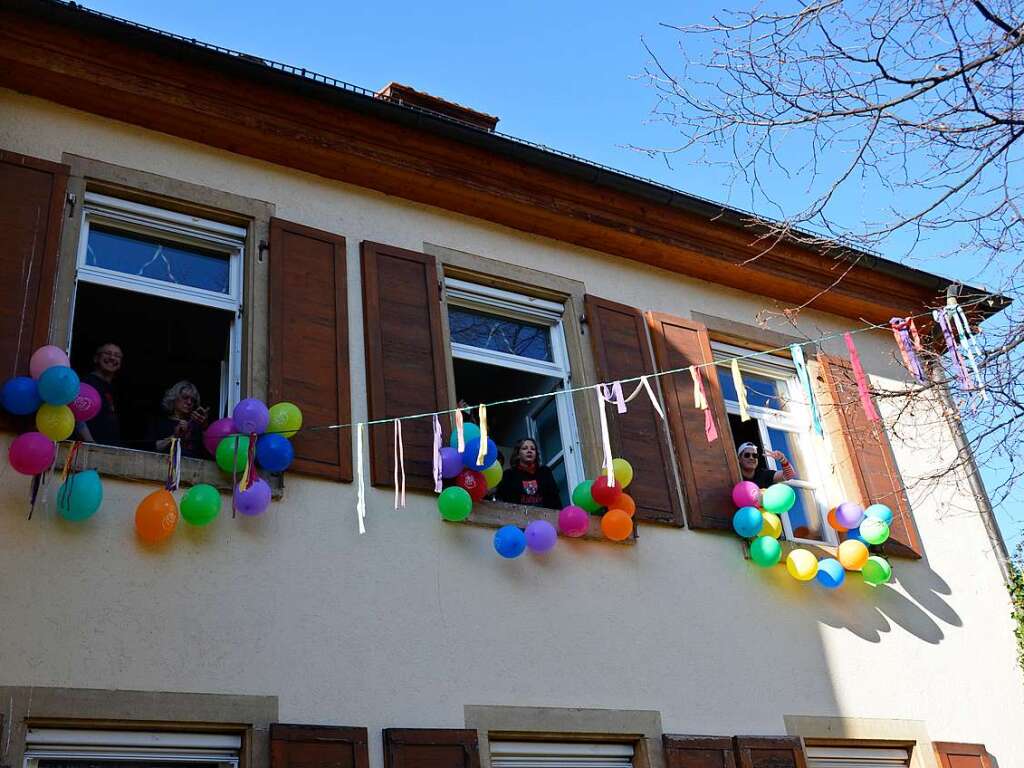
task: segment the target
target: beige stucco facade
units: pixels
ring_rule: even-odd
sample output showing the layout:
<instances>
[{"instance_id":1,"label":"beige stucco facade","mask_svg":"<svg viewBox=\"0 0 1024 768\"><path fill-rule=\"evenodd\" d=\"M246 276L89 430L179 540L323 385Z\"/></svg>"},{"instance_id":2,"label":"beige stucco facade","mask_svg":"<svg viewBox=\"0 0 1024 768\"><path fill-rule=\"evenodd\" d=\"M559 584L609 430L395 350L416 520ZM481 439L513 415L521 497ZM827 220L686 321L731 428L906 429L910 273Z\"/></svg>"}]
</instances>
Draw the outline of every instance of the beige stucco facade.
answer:
<instances>
[{"instance_id":1,"label":"beige stucco facade","mask_svg":"<svg viewBox=\"0 0 1024 768\"><path fill-rule=\"evenodd\" d=\"M965 477L955 473L924 488L913 480L934 469L937 455L953 450L952 432L935 413L918 412L919 428L902 430L893 447L908 485L925 556L921 561L895 559L896 584L873 590L852 579L837 594L797 583L781 567L760 573L747 561L735 536L645 525L635 546L563 540L548 557L503 561L491 550L491 529L441 523L432 497L411 494L407 508L394 511L390 492L369 490L365 536L357 533L354 487L288 475L283 498L257 520L222 516L206 530L181 527L168 547L156 552L138 547L131 522L134 508L153 485L107 480L102 510L83 526L66 524L49 508L26 519L29 482L1 462L0 496L0 685L114 689L278 696L280 721L368 726L372 767L381 766L381 727L464 727L468 704L656 711L667 734L816 734L826 721L861 738L893 739L897 721L914 721L900 732L917 734L919 765L932 765L924 739L985 743L1003 768L1024 764L1018 731L1024 720L1024 693L997 551ZM266 202L279 217L346 236L353 419L367 416L358 244L365 239L417 250L437 245L583 281L588 292L640 307L687 317L696 312L749 324L773 301L264 163L0 90L0 148L59 162L67 152ZM877 382L901 379L890 335L859 335L863 362ZM857 325L848 319L805 311L799 330L815 337ZM831 478L830 499L842 500L838 476ZM825 350L841 353L839 338ZM890 416L899 404L884 401Z\"/></svg>"}]
</instances>

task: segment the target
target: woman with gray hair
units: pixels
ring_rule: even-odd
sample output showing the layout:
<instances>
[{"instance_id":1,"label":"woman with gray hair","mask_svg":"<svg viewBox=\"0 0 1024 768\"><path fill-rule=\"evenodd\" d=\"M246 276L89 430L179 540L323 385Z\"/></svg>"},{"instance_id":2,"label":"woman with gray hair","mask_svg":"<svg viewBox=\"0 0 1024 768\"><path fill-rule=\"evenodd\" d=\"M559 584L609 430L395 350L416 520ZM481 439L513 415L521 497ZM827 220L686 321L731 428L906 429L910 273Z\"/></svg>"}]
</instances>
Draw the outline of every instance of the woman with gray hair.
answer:
<instances>
[{"instance_id":1,"label":"woman with gray hair","mask_svg":"<svg viewBox=\"0 0 1024 768\"><path fill-rule=\"evenodd\" d=\"M178 438L181 443L182 455L198 458L203 458L202 441L202 432L207 420L207 412L200 404L200 394L195 385L185 379L173 385L166 391L162 400L163 415L158 419L153 435L153 446L156 451L161 452L168 450L172 438Z\"/></svg>"}]
</instances>

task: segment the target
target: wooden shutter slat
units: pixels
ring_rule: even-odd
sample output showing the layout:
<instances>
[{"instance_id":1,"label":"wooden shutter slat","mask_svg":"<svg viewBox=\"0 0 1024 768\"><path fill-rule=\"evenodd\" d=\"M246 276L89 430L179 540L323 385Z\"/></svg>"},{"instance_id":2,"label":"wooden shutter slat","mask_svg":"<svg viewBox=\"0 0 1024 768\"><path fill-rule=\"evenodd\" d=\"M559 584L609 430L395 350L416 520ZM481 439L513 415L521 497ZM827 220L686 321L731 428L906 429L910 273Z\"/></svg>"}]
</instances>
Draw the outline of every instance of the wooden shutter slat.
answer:
<instances>
[{"instance_id":1,"label":"wooden shutter slat","mask_svg":"<svg viewBox=\"0 0 1024 768\"><path fill-rule=\"evenodd\" d=\"M954 742L932 742L941 768L993 768L993 763L990 755L983 744L958 743Z\"/></svg>"},{"instance_id":2,"label":"wooden shutter slat","mask_svg":"<svg viewBox=\"0 0 1024 768\"><path fill-rule=\"evenodd\" d=\"M383 729L384 768L479 768L478 732L471 729Z\"/></svg>"},{"instance_id":3,"label":"wooden shutter slat","mask_svg":"<svg viewBox=\"0 0 1024 768\"><path fill-rule=\"evenodd\" d=\"M663 740L666 768L736 768L733 739L729 737L672 735L664 734Z\"/></svg>"},{"instance_id":4,"label":"wooden shutter slat","mask_svg":"<svg viewBox=\"0 0 1024 768\"><path fill-rule=\"evenodd\" d=\"M347 292L345 242L344 237L275 218L270 221L270 342L269 357L271 402L291 401L302 410L304 425L348 424L351 420L349 368ZM351 431L347 429L302 431L292 439L295 459L290 470L348 482L352 480Z\"/></svg>"},{"instance_id":5,"label":"wooden shutter slat","mask_svg":"<svg viewBox=\"0 0 1024 768\"><path fill-rule=\"evenodd\" d=\"M636 517L641 520L672 523L681 526L683 518L671 462L671 454L664 425L646 395L640 395L629 404L627 414L618 415L610 405L608 420L613 453L626 459L636 468L635 478L627 490L637 504ZM590 332L598 379L603 382L630 378L654 372L654 362L642 313L634 308L587 294L585 298L587 325ZM651 379L652 387L657 391L658 379Z\"/></svg>"},{"instance_id":6,"label":"wooden shutter slat","mask_svg":"<svg viewBox=\"0 0 1024 768\"><path fill-rule=\"evenodd\" d=\"M721 388L714 367L701 369L707 398L719 437L709 444L705 432L705 414L694 406L692 379L687 371L660 377L670 429L673 437L678 469L685 500L687 523L691 528L731 530L735 509L731 499L731 489L739 480L739 470ZM663 371L710 363L713 359L707 329L702 324L660 313L647 313L657 368Z\"/></svg>"},{"instance_id":7,"label":"wooden shutter slat","mask_svg":"<svg viewBox=\"0 0 1024 768\"><path fill-rule=\"evenodd\" d=\"M441 307L436 261L431 255L364 241L362 248L363 301L369 419L374 420L438 411L449 407L445 351L442 334ZM407 487L433 490L432 458L433 430L430 417L403 421L402 429ZM393 486L393 424L374 425L369 429L371 482L376 486Z\"/></svg>"},{"instance_id":8,"label":"wooden shutter slat","mask_svg":"<svg viewBox=\"0 0 1024 768\"><path fill-rule=\"evenodd\" d=\"M801 737L766 737L738 736L734 739L738 768L808 768L803 741Z\"/></svg>"},{"instance_id":9,"label":"wooden shutter slat","mask_svg":"<svg viewBox=\"0 0 1024 768\"><path fill-rule=\"evenodd\" d=\"M270 748L271 768L368 768L368 733L366 728L354 727L307 725L296 725L273 723L270 727Z\"/></svg>"},{"instance_id":10,"label":"wooden shutter slat","mask_svg":"<svg viewBox=\"0 0 1024 768\"><path fill-rule=\"evenodd\" d=\"M33 351L48 342L49 327L69 171L68 166L22 155L0 149L0 229L3 233L3 245L0 251L0 380L15 375L28 375L28 362Z\"/></svg>"},{"instance_id":11,"label":"wooden shutter slat","mask_svg":"<svg viewBox=\"0 0 1024 768\"><path fill-rule=\"evenodd\" d=\"M909 503L883 423L869 421L863 410L850 361L842 358L819 354L818 360L833 408L835 426L841 433L849 459L845 463L852 490L860 496L859 500L864 506L879 502L892 508L894 516L890 529L890 538L883 546L883 550L890 554L916 558L921 558L921 548Z\"/></svg>"}]
</instances>

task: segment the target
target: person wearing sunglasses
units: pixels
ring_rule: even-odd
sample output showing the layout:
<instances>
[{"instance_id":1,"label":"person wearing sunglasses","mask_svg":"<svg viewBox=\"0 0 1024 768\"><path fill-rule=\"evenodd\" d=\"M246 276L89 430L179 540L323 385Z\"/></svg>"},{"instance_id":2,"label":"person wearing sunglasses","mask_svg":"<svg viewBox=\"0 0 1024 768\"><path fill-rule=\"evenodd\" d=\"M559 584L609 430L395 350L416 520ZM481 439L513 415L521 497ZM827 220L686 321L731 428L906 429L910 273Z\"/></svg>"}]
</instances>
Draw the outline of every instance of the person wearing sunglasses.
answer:
<instances>
[{"instance_id":1,"label":"person wearing sunglasses","mask_svg":"<svg viewBox=\"0 0 1024 768\"><path fill-rule=\"evenodd\" d=\"M771 470L761 462L759 456L760 452L758 446L751 442L744 442L736 449L741 473L743 480L752 481L761 488L766 488L776 483L783 482L794 479L796 475L794 468L782 452L777 450L765 454L775 459L781 468L777 471Z\"/></svg>"},{"instance_id":2,"label":"person wearing sunglasses","mask_svg":"<svg viewBox=\"0 0 1024 768\"><path fill-rule=\"evenodd\" d=\"M207 411L201 407L199 391L191 382L184 380L176 383L166 391L162 400L162 408L165 414L158 420L153 437L153 447L157 452L167 451L172 438L180 438L182 455L197 458L203 458L202 432L207 420Z\"/></svg>"}]
</instances>

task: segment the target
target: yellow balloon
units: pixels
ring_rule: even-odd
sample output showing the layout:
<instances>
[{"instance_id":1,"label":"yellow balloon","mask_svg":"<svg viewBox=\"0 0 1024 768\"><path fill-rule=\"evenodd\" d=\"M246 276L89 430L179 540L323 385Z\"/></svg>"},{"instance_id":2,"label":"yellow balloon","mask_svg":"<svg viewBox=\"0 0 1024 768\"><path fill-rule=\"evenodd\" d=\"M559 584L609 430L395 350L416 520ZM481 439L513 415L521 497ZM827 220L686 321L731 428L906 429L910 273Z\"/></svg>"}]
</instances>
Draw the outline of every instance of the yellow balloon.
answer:
<instances>
[{"instance_id":1,"label":"yellow balloon","mask_svg":"<svg viewBox=\"0 0 1024 768\"><path fill-rule=\"evenodd\" d=\"M838 549L838 559L845 569L853 571L859 571L867 561L869 556L869 551L867 547L863 542L854 539L850 539L841 543Z\"/></svg>"},{"instance_id":2,"label":"yellow balloon","mask_svg":"<svg viewBox=\"0 0 1024 768\"><path fill-rule=\"evenodd\" d=\"M72 410L66 405L53 405L44 403L39 408L36 414L36 425L38 430L52 440L57 441L65 440L71 436L75 427L75 420Z\"/></svg>"},{"instance_id":3,"label":"yellow balloon","mask_svg":"<svg viewBox=\"0 0 1024 768\"><path fill-rule=\"evenodd\" d=\"M782 535L783 529L781 520L779 516L770 512L762 511L763 526L757 536L768 536L777 539Z\"/></svg>"},{"instance_id":4,"label":"yellow balloon","mask_svg":"<svg viewBox=\"0 0 1024 768\"><path fill-rule=\"evenodd\" d=\"M634 472L630 463L626 460L622 458L615 458L612 463L614 476L616 483L624 489L630 484L634 476Z\"/></svg>"},{"instance_id":5,"label":"yellow balloon","mask_svg":"<svg viewBox=\"0 0 1024 768\"><path fill-rule=\"evenodd\" d=\"M803 549L796 549L789 553L786 563L787 570L792 577L801 581L809 581L815 578L818 568L818 563L817 559L810 551Z\"/></svg>"},{"instance_id":6,"label":"yellow balloon","mask_svg":"<svg viewBox=\"0 0 1024 768\"><path fill-rule=\"evenodd\" d=\"M503 474L503 469L499 461L496 460L493 464L483 470L482 474L483 474L486 482L486 486L488 490L495 488L501 481Z\"/></svg>"}]
</instances>

